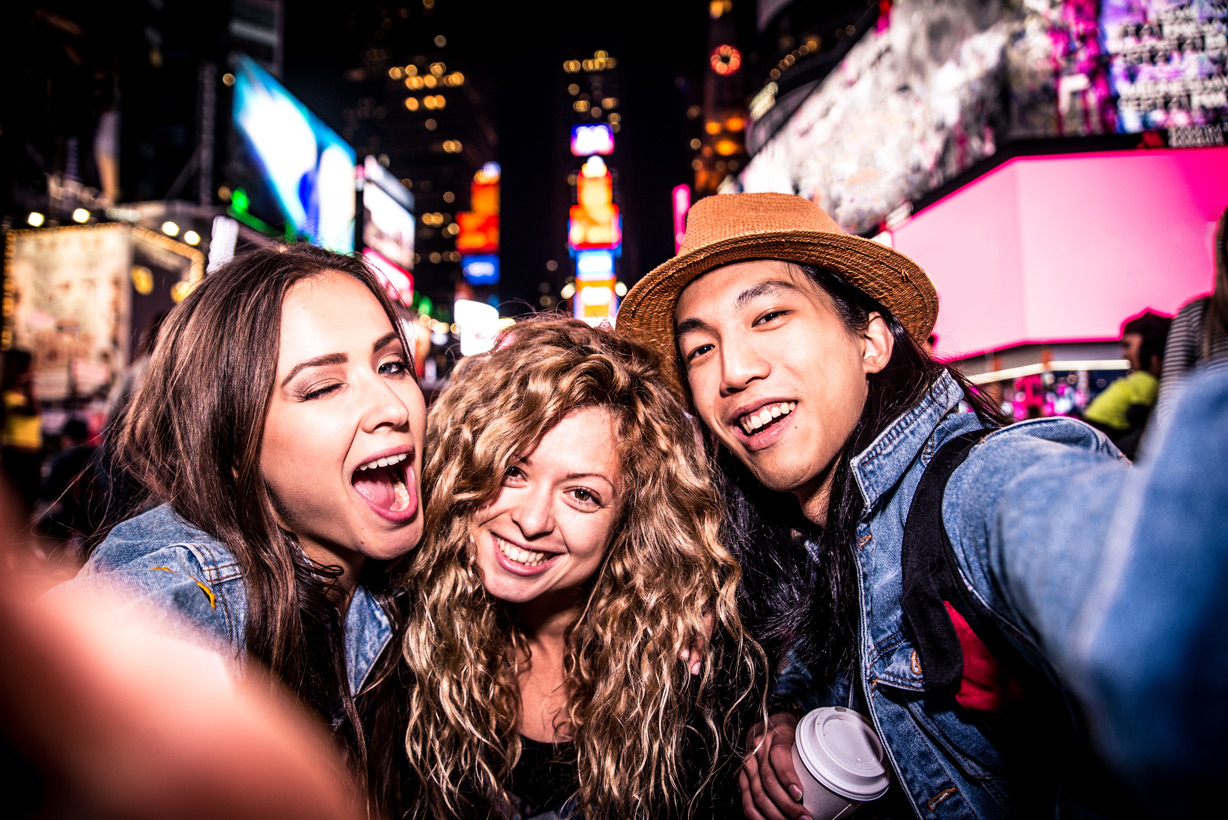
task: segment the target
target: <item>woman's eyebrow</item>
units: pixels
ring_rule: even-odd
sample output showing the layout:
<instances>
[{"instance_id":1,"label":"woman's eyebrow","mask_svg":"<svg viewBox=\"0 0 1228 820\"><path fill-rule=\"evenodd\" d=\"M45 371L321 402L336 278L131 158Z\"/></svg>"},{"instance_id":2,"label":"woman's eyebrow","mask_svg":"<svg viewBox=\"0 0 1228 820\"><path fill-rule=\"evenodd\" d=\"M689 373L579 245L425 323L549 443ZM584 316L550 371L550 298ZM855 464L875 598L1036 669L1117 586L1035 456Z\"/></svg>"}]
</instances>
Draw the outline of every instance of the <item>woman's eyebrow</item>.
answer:
<instances>
[{"instance_id":1,"label":"woman's eyebrow","mask_svg":"<svg viewBox=\"0 0 1228 820\"><path fill-rule=\"evenodd\" d=\"M305 360L295 365L283 380L281 384L283 387L290 381L300 372L305 369L311 367L342 364L348 362L348 355L344 353L331 353Z\"/></svg>"},{"instance_id":2,"label":"woman's eyebrow","mask_svg":"<svg viewBox=\"0 0 1228 820\"><path fill-rule=\"evenodd\" d=\"M394 330L386 334L375 342L372 347L373 352L377 352L394 341L400 345L401 339L398 333Z\"/></svg>"}]
</instances>

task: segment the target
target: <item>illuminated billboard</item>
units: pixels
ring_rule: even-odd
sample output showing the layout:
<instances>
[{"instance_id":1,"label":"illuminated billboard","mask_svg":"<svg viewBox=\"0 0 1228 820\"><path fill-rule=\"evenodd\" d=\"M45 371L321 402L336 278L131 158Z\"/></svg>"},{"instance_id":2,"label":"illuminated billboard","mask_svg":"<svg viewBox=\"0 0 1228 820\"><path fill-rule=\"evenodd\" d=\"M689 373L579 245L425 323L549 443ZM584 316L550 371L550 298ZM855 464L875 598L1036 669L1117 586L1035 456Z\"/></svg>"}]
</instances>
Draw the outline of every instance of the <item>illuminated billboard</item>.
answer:
<instances>
[{"instance_id":1,"label":"illuminated billboard","mask_svg":"<svg viewBox=\"0 0 1228 820\"><path fill-rule=\"evenodd\" d=\"M455 300L453 314L460 338L460 350L462 357L485 352L492 348L499 329L499 317L497 309L486 303L470 300Z\"/></svg>"},{"instance_id":2,"label":"illuminated billboard","mask_svg":"<svg viewBox=\"0 0 1228 820\"><path fill-rule=\"evenodd\" d=\"M573 251L600 249L617 249L621 247L621 220L618 206L612 203L613 190L612 175L600 157L594 156L586 161L576 179L577 204L571 207L568 234L569 247Z\"/></svg>"},{"instance_id":3,"label":"illuminated billboard","mask_svg":"<svg viewBox=\"0 0 1228 820\"><path fill-rule=\"evenodd\" d=\"M413 212L413 195L386 169L373 157L367 156L362 171L362 201L363 215L362 240L364 248L376 251L386 260L406 272L413 270L415 219Z\"/></svg>"},{"instance_id":4,"label":"illuminated billboard","mask_svg":"<svg viewBox=\"0 0 1228 820\"><path fill-rule=\"evenodd\" d=\"M936 327L938 356L956 360L1025 344L1116 340L1123 320L1146 308L1172 315L1183 303L1212 289L1214 274L1214 229L1227 197L1221 181L1228 179L1228 147L1209 148L1085 153L1014 158L918 213L892 232L893 246L925 268L937 290L941 306Z\"/></svg>"},{"instance_id":5,"label":"illuminated billboard","mask_svg":"<svg viewBox=\"0 0 1228 820\"><path fill-rule=\"evenodd\" d=\"M613 153L614 147L614 140L613 133L609 125L605 124L573 125L571 132L570 148L573 155L579 157L587 157L593 155L609 155Z\"/></svg>"},{"instance_id":6,"label":"illuminated billboard","mask_svg":"<svg viewBox=\"0 0 1228 820\"><path fill-rule=\"evenodd\" d=\"M376 272L381 280L390 299L408 307L412 304L413 296L413 275L387 260L383 255L372 249L368 248L363 251L363 258Z\"/></svg>"},{"instance_id":7,"label":"illuminated billboard","mask_svg":"<svg viewBox=\"0 0 1228 820\"><path fill-rule=\"evenodd\" d=\"M576 289L573 298L573 312L575 317L594 325L606 321L612 323L617 310L617 297L615 291L615 280L611 278L604 280L587 281L578 279L575 283Z\"/></svg>"},{"instance_id":8,"label":"illuminated billboard","mask_svg":"<svg viewBox=\"0 0 1228 820\"><path fill-rule=\"evenodd\" d=\"M234 73L233 100L233 121L237 139L237 155L233 159L238 184L244 185L252 214L263 220L285 220L294 232L315 244L341 253L354 250L356 152L252 59L240 54Z\"/></svg>"},{"instance_id":9,"label":"illuminated billboard","mask_svg":"<svg viewBox=\"0 0 1228 820\"><path fill-rule=\"evenodd\" d=\"M500 184L501 172L498 163L486 163L474 176L471 186L471 210L457 213L456 222L459 231L456 241L456 249L463 255L477 254L482 255L498 253L500 237Z\"/></svg>"},{"instance_id":10,"label":"illuminated billboard","mask_svg":"<svg viewBox=\"0 0 1228 820\"><path fill-rule=\"evenodd\" d=\"M462 271L465 281L472 285L489 285L498 284L500 277L500 261L498 255L476 255L463 257L462 262Z\"/></svg>"},{"instance_id":11,"label":"illuminated billboard","mask_svg":"<svg viewBox=\"0 0 1228 820\"><path fill-rule=\"evenodd\" d=\"M614 254L609 249L579 251L576 255L576 279L591 281L613 279L615 274L614 267Z\"/></svg>"}]
</instances>

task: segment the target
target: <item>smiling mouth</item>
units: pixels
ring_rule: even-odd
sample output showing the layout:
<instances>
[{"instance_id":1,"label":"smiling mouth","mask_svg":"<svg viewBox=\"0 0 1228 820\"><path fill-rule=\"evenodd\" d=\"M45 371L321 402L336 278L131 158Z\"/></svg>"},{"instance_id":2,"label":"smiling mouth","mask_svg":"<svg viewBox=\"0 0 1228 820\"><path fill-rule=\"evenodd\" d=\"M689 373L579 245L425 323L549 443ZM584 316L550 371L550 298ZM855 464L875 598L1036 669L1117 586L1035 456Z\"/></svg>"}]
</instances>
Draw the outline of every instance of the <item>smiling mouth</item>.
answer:
<instances>
[{"instance_id":1,"label":"smiling mouth","mask_svg":"<svg viewBox=\"0 0 1228 820\"><path fill-rule=\"evenodd\" d=\"M536 567L555 556L551 553L526 549L509 542L492 533L495 544L505 558L514 563L528 567Z\"/></svg>"},{"instance_id":2,"label":"smiling mouth","mask_svg":"<svg viewBox=\"0 0 1228 820\"><path fill-rule=\"evenodd\" d=\"M737 423L746 435L753 435L765 428L774 424L790 414L796 407L797 402L780 402L767 405L754 412L745 414L738 419Z\"/></svg>"},{"instance_id":3,"label":"smiling mouth","mask_svg":"<svg viewBox=\"0 0 1228 820\"><path fill-rule=\"evenodd\" d=\"M351 481L356 491L375 507L393 513L405 512L413 504L414 499L408 484L408 472L412 465L407 452L371 460L359 466L351 477Z\"/></svg>"}]
</instances>

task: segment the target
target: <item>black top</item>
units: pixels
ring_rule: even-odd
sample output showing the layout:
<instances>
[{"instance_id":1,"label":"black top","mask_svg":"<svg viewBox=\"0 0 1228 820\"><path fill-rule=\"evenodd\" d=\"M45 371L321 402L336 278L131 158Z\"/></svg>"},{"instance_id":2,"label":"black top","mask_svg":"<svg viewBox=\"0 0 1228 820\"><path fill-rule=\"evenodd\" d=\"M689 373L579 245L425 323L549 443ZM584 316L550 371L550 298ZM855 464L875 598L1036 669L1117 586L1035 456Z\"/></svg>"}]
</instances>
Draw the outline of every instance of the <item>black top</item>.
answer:
<instances>
[{"instance_id":1,"label":"black top","mask_svg":"<svg viewBox=\"0 0 1228 820\"><path fill-rule=\"evenodd\" d=\"M524 820L537 817L566 817L562 809L567 800L575 795L579 788L577 764L574 747L570 742L552 743L538 741L521 736L522 752L519 760L513 771L510 791Z\"/></svg>"}]
</instances>

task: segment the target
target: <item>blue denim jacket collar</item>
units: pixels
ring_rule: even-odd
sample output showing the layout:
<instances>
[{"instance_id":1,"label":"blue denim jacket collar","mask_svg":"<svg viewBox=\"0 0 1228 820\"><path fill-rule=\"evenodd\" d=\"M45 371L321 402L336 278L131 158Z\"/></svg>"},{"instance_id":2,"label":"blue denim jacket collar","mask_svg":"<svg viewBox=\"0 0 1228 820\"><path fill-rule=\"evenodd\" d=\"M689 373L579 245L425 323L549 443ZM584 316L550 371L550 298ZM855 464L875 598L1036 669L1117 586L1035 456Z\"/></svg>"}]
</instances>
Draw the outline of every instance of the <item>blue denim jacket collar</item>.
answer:
<instances>
[{"instance_id":1,"label":"blue denim jacket collar","mask_svg":"<svg viewBox=\"0 0 1228 820\"><path fill-rule=\"evenodd\" d=\"M248 590L239 561L226 545L184 520L168 505L164 504L118 524L92 555L81 575L81 584L90 576L93 583L116 586L122 583L138 583L150 603L166 607L241 656L244 649ZM343 620L348 679L352 693L358 693L392 634L391 624L381 605L364 585L356 588ZM192 578L211 599L209 605L189 606L205 598L179 598L173 585L177 578Z\"/></svg>"},{"instance_id":2,"label":"blue denim jacket collar","mask_svg":"<svg viewBox=\"0 0 1228 820\"><path fill-rule=\"evenodd\" d=\"M874 510L882 497L896 486L908 465L912 463L933 435L941 420L956 407L963 398L963 391L951 375L945 371L931 387L926 396L892 423L863 451L851 459L851 468L863 497L866 510Z\"/></svg>"}]
</instances>

